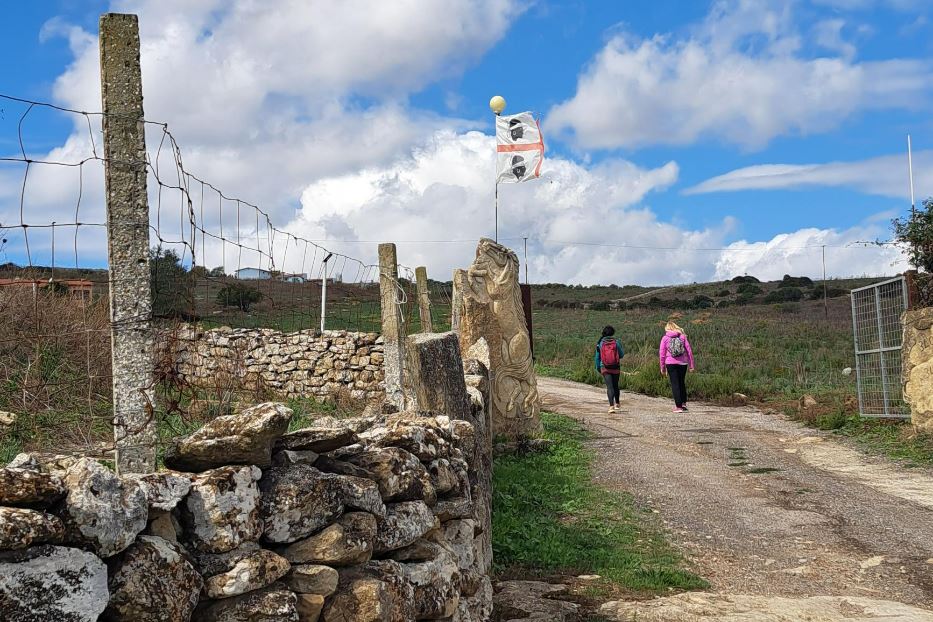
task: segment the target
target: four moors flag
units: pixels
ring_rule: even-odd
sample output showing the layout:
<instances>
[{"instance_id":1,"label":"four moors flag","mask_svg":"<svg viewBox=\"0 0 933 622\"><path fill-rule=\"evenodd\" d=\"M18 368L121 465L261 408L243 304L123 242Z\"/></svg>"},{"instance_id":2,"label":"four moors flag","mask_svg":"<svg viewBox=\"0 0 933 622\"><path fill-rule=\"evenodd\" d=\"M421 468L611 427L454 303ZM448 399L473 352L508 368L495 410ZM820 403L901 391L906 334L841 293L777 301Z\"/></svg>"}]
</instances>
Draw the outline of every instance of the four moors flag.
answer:
<instances>
[{"instance_id":1,"label":"four moors flag","mask_svg":"<svg viewBox=\"0 0 933 622\"><path fill-rule=\"evenodd\" d=\"M523 112L515 115L496 117L497 152L497 183L518 183L539 178L544 155L544 144L539 125L530 112Z\"/></svg>"}]
</instances>

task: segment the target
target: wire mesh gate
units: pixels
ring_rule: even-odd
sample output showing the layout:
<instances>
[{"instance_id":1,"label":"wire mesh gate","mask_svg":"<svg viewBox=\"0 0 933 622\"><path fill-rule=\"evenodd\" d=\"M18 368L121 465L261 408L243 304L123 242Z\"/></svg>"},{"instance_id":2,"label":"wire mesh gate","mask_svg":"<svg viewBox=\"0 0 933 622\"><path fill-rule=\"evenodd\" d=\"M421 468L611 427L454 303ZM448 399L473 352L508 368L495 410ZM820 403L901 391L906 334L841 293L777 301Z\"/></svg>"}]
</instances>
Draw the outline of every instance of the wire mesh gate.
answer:
<instances>
[{"instance_id":1,"label":"wire mesh gate","mask_svg":"<svg viewBox=\"0 0 933 622\"><path fill-rule=\"evenodd\" d=\"M903 400L901 372L902 364L901 350L903 335L901 316L908 306L908 295L906 279L902 276L865 287L852 290L851 294L860 416L865 417L888 418L909 418L910 410Z\"/></svg>"}]
</instances>

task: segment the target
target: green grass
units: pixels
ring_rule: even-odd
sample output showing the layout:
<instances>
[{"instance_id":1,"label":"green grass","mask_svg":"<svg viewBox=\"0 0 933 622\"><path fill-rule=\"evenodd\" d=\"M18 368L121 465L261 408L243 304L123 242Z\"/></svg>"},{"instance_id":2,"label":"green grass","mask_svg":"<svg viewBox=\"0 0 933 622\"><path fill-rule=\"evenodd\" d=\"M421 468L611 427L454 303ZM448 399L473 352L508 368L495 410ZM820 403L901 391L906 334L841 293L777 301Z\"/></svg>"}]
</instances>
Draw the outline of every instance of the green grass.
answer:
<instances>
[{"instance_id":1,"label":"green grass","mask_svg":"<svg viewBox=\"0 0 933 622\"><path fill-rule=\"evenodd\" d=\"M871 420L848 416L840 427L835 430L836 434L849 438L868 453L881 455L902 462L907 466L918 466L933 467L933 435L915 432L909 424L893 424L885 421Z\"/></svg>"},{"instance_id":2,"label":"green grass","mask_svg":"<svg viewBox=\"0 0 933 622\"><path fill-rule=\"evenodd\" d=\"M493 543L497 571L503 574L525 576L546 576L560 574L598 574L624 589L639 593L657 593L670 589L693 589L706 587L705 582L685 569L683 559L666 542L649 514L638 507L630 496L601 489L591 482L592 454L583 446L588 434L580 424L567 417L542 413L545 435L556 442L549 452L538 454L498 458L494 466Z\"/></svg>"}]
</instances>

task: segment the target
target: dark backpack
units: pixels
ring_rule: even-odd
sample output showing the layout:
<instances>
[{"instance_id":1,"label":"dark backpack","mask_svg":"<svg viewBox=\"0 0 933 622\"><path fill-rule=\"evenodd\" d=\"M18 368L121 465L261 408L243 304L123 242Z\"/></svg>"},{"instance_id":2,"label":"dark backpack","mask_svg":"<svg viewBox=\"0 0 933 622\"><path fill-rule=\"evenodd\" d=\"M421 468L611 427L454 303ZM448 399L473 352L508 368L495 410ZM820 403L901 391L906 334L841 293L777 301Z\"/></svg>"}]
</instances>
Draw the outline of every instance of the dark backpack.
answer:
<instances>
[{"instance_id":1,"label":"dark backpack","mask_svg":"<svg viewBox=\"0 0 933 622\"><path fill-rule=\"evenodd\" d=\"M607 369L620 369L620 360L617 345L615 339L606 338L600 342L600 357L601 365Z\"/></svg>"},{"instance_id":2,"label":"dark backpack","mask_svg":"<svg viewBox=\"0 0 933 622\"><path fill-rule=\"evenodd\" d=\"M682 337L678 335L677 337L673 337L669 340L668 347L668 353L672 356L676 358L683 356L686 352L684 341Z\"/></svg>"}]
</instances>

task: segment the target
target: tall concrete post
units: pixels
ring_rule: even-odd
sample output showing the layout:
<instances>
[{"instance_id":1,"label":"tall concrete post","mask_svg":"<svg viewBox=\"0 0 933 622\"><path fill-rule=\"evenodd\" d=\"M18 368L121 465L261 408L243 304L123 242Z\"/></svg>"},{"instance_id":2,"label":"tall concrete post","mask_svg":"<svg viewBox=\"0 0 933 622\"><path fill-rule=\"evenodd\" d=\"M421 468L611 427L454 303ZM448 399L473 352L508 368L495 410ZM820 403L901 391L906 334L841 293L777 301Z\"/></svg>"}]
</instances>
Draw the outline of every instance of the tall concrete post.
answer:
<instances>
[{"instance_id":1,"label":"tall concrete post","mask_svg":"<svg viewBox=\"0 0 933 622\"><path fill-rule=\"evenodd\" d=\"M462 269L455 269L453 273L451 299L452 308L451 309L451 331L459 334L460 328L460 320L463 302L462 295L462 282L464 282L466 275L466 271Z\"/></svg>"},{"instance_id":2,"label":"tall concrete post","mask_svg":"<svg viewBox=\"0 0 933 622\"><path fill-rule=\"evenodd\" d=\"M418 300L421 330L422 333L433 333L433 325L430 306L430 296L428 286L426 267L421 266L416 268L415 272L416 278L416 287Z\"/></svg>"},{"instance_id":3,"label":"tall concrete post","mask_svg":"<svg viewBox=\"0 0 933 622\"><path fill-rule=\"evenodd\" d=\"M100 17L100 54L108 241L110 316L111 321L114 429L116 450L116 466L119 473L143 473L156 470L156 428L152 406L152 377L153 370L151 320L152 310L149 261L149 223L144 115L141 79L139 30L137 15L110 13Z\"/></svg>"},{"instance_id":4,"label":"tall concrete post","mask_svg":"<svg viewBox=\"0 0 933 622\"><path fill-rule=\"evenodd\" d=\"M405 397L403 389L403 379L405 356L405 334L401 309L399 303L399 289L396 245L391 243L385 243L378 246L379 259L382 329L382 335L384 343L384 366L386 401L399 410L405 409Z\"/></svg>"}]
</instances>

